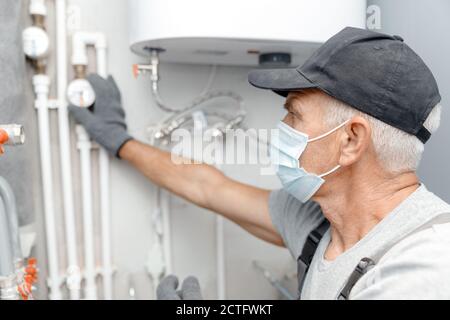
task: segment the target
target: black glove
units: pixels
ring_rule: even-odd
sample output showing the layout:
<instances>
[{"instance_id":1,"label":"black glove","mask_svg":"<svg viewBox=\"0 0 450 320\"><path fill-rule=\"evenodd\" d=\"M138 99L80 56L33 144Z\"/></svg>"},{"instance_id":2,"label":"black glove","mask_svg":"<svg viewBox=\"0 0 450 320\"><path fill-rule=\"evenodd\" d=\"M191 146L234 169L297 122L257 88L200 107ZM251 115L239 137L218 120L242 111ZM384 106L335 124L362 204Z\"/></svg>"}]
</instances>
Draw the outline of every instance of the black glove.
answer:
<instances>
[{"instance_id":1,"label":"black glove","mask_svg":"<svg viewBox=\"0 0 450 320\"><path fill-rule=\"evenodd\" d=\"M113 78L110 76L106 80L96 74L90 74L87 78L94 90L96 97L92 113L90 110L71 105L68 108L70 112L78 122L84 126L90 137L101 145L113 155L118 157L120 148L128 141L133 138L127 132L127 127L125 121L125 113L122 107L121 100L121 94Z\"/></svg>"},{"instance_id":2,"label":"black glove","mask_svg":"<svg viewBox=\"0 0 450 320\"><path fill-rule=\"evenodd\" d=\"M186 278L183 282L181 289L177 291L178 283L178 278L173 275L169 275L161 280L161 281L157 288L157 300L203 300L198 279L192 276Z\"/></svg>"}]
</instances>

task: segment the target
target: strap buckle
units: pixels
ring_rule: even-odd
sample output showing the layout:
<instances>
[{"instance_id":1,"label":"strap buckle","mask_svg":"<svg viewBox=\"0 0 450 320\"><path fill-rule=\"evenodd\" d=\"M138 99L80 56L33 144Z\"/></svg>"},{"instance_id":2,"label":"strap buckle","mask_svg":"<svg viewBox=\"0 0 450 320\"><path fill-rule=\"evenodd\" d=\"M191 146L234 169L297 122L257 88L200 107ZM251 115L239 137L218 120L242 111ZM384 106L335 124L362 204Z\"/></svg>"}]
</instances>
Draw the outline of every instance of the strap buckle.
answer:
<instances>
[{"instance_id":1,"label":"strap buckle","mask_svg":"<svg viewBox=\"0 0 450 320\"><path fill-rule=\"evenodd\" d=\"M340 300L346 300L349 298L350 294L351 291L357 282L375 265L375 261L374 261L370 258L366 257L361 259L350 276L346 283L344 287L341 291L337 299Z\"/></svg>"}]
</instances>

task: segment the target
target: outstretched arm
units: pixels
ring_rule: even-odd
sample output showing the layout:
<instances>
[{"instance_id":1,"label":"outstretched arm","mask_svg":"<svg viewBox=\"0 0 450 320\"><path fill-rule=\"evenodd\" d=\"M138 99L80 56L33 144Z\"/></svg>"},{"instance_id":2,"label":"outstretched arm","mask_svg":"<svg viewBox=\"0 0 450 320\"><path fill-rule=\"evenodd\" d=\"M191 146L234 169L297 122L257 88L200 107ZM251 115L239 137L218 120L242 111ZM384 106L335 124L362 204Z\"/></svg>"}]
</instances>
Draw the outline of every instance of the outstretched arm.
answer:
<instances>
[{"instance_id":1,"label":"outstretched arm","mask_svg":"<svg viewBox=\"0 0 450 320\"><path fill-rule=\"evenodd\" d=\"M175 164L171 158L171 154L156 148L134 140L130 140L124 144L119 153L120 158L126 160L141 172L154 183L201 207L214 211L233 221L257 237L277 245L283 245L282 240L271 221L268 206L268 199L270 191L243 184L228 178L221 172L212 166L205 164Z\"/></svg>"}]
</instances>

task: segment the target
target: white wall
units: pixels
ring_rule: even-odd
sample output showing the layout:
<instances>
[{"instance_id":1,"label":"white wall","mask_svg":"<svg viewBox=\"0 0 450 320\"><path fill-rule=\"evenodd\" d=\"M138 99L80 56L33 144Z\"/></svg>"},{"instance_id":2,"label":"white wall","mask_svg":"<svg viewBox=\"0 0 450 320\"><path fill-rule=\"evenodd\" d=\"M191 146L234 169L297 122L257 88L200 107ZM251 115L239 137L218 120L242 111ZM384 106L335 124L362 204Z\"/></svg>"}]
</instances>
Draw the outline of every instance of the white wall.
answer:
<instances>
[{"instance_id":1,"label":"white wall","mask_svg":"<svg viewBox=\"0 0 450 320\"><path fill-rule=\"evenodd\" d=\"M150 215L153 205L151 198L155 186L124 162L113 160L111 166L111 175L113 257L117 270L115 278L116 298L127 299L130 278L135 286L138 299L154 299L154 290L144 268L151 243L151 226ZM109 44L108 63L110 72L115 78L121 90L130 133L139 139L145 140L147 126L160 120L165 114L157 108L151 97L148 79L143 78L136 80L132 76L131 67L134 62L146 62L129 51L127 23L127 3L122 0L69 0L69 5L79 6L81 13L81 29L85 31L100 31L106 34ZM182 277L192 274L199 277L206 298L216 299L215 223L214 215L175 197L171 197L172 216L174 273ZM252 260L259 260L281 277L289 268L295 268L295 263L287 251L258 240L228 221L225 227L226 245L227 299L256 299L277 298L278 294L252 266ZM272 93L255 89L247 83L247 68L219 67L213 88L234 90L244 97L246 110L248 114L247 126L258 128L272 128L283 114L282 106L283 100ZM210 66L180 65L163 65L161 67L161 89L163 97L172 105L184 105L201 91L209 75ZM226 173L233 178L263 187L274 188L279 185L275 177L260 177L258 167L233 166L225 168ZM81 226L78 156L72 142L78 218L77 224ZM59 234L62 253L64 247L64 235L61 229ZM78 233L78 243L82 245L82 232ZM61 257L61 269L65 268L65 263ZM97 218L95 230L100 231ZM295 289L295 279L291 284Z\"/></svg>"}]
</instances>

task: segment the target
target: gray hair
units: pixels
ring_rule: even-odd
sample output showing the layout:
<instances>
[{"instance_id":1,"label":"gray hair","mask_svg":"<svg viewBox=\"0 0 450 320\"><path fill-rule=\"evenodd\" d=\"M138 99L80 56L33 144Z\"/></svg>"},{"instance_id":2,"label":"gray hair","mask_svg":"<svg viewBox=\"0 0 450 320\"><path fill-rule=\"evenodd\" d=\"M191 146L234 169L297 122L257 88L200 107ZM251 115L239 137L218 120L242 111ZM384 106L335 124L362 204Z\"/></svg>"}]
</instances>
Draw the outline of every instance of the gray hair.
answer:
<instances>
[{"instance_id":1,"label":"gray hair","mask_svg":"<svg viewBox=\"0 0 450 320\"><path fill-rule=\"evenodd\" d=\"M417 170L419 164L424 150L424 144L416 137L381 121L367 114L363 113L336 99L330 97L332 101L327 107L325 111L325 123L331 127L335 127L349 119L355 116L361 116L369 121L372 131L372 140L378 160L385 170L394 174ZM424 126L433 134L438 128L440 124L441 112L441 105L437 104L433 109L424 123Z\"/></svg>"}]
</instances>

